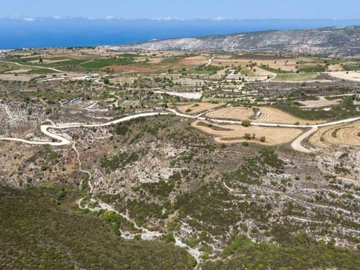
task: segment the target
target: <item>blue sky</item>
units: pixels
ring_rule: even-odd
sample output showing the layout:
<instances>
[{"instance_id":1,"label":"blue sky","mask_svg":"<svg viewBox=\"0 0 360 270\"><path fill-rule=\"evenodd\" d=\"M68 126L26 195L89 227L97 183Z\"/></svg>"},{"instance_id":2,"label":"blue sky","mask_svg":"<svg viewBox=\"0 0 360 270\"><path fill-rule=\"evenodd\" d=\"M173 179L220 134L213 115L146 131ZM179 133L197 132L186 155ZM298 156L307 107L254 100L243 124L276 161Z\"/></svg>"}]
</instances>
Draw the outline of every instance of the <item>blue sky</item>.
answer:
<instances>
[{"instance_id":1,"label":"blue sky","mask_svg":"<svg viewBox=\"0 0 360 270\"><path fill-rule=\"evenodd\" d=\"M0 17L46 17L50 16L69 17L110 18L163 18L200 19L259 19L274 18L315 19L320 18L343 19L356 19L360 18L360 0L3 0L1 4Z\"/></svg>"}]
</instances>

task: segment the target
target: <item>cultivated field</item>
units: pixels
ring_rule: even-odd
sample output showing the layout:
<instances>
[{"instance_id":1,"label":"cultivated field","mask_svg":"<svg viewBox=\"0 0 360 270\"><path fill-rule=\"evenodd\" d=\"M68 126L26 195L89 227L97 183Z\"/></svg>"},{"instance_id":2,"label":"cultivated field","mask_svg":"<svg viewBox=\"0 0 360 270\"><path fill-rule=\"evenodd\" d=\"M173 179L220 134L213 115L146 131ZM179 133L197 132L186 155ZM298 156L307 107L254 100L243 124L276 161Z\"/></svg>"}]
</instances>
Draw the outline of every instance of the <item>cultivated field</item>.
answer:
<instances>
[{"instance_id":1,"label":"cultivated field","mask_svg":"<svg viewBox=\"0 0 360 270\"><path fill-rule=\"evenodd\" d=\"M218 119L243 120L248 120L256 122L268 123L281 124L303 124L301 125L319 123L319 121L314 121L306 120L298 118L278 109L269 107L259 107L260 113L257 119L253 108L243 107L227 107L221 109L210 112L206 114L206 117Z\"/></svg>"},{"instance_id":2,"label":"cultivated field","mask_svg":"<svg viewBox=\"0 0 360 270\"><path fill-rule=\"evenodd\" d=\"M208 62L209 57L207 56L199 55L201 56L188 57L184 58L179 62L182 64L186 66L191 66L206 65Z\"/></svg>"},{"instance_id":3,"label":"cultivated field","mask_svg":"<svg viewBox=\"0 0 360 270\"><path fill-rule=\"evenodd\" d=\"M204 112L223 106L225 104L219 103L221 104L208 103L203 102L199 103L192 103L180 104L176 105L176 108L179 112L189 114L196 114Z\"/></svg>"},{"instance_id":4,"label":"cultivated field","mask_svg":"<svg viewBox=\"0 0 360 270\"><path fill-rule=\"evenodd\" d=\"M288 81L299 82L308 81L312 81L316 80L319 75L319 73L288 73L286 74L279 74L272 80L275 81Z\"/></svg>"},{"instance_id":5,"label":"cultivated field","mask_svg":"<svg viewBox=\"0 0 360 270\"><path fill-rule=\"evenodd\" d=\"M360 121L345 125L341 125L329 127L325 127L318 130L309 140L310 143L316 147L321 148L325 148L331 145L343 145L360 146Z\"/></svg>"},{"instance_id":6,"label":"cultivated field","mask_svg":"<svg viewBox=\"0 0 360 270\"><path fill-rule=\"evenodd\" d=\"M303 132L301 129L291 128L262 127L252 126L248 127L244 127L240 125L223 125L213 124L209 122L205 121L196 121L191 124L195 128L214 137L215 141L219 143L231 144L234 143L249 142L266 145L277 145L291 142ZM261 141L261 137L265 137L265 141Z\"/></svg>"},{"instance_id":7,"label":"cultivated field","mask_svg":"<svg viewBox=\"0 0 360 270\"><path fill-rule=\"evenodd\" d=\"M278 109L269 107L260 107L261 114L260 117L255 120L255 122L269 123L288 124L300 124L304 125L309 124L315 124L320 122L318 121L314 121L306 120L298 118Z\"/></svg>"},{"instance_id":8,"label":"cultivated field","mask_svg":"<svg viewBox=\"0 0 360 270\"><path fill-rule=\"evenodd\" d=\"M241 120L245 120L250 119L250 117L254 115L254 112L252 108L244 107L226 107L206 114L206 117L220 119L228 119Z\"/></svg>"}]
</instances>

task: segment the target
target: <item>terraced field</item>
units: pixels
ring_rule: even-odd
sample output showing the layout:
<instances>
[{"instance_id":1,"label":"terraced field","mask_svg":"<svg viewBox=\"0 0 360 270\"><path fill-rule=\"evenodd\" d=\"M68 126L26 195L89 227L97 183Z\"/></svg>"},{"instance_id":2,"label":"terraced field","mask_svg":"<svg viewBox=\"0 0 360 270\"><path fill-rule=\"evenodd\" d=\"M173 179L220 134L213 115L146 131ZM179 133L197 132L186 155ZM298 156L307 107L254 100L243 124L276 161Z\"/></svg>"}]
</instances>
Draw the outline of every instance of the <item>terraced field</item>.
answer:
<instances>
[{"instance_id":1,"label":"terraced field","mask_svg":"<svg viewBox=\"0 0 360 270\"><path fill-rule=\"evenodd\" d=\"M309 124L317 124L321 121L313 121L301 119L291 115L278 109L269 107L261 107L260 109L261 113L260 117L255 120L255 122L267 123L288 124L295 124L295 123L304 125Z\"/></svg>"},{"instance_id":2,"label":"terraced field","mask_svg":"<svg viewBox=\"0 0 360 270\"><path fill-rule=\"evenodd\" d=\"M256 114L253 108L243 107L227 107L217 110L215 110L206 114L206 117L217 119L245 120L250 120L256 122L263 123L286 124L298 124L302 125L311 124L317 124L321 121L314 121L306 120L296 117L276 108L266 107L258 107L260 113Z\"/></svg>"},{"instance_id":3,"label":"terraced field","mask_svg":"<svg viewBox=\"0 0 360 270\"><path fill-rule=\"evenodd\" d=\"M210 118L222 119L226 119L243 120L250 119L250 117L254 115L254 112L252 108L244 107L227 107L207 113L206 116Z\"/></svg>"},{"instance_id":4,"label":"terraced field","mask_svg":"<svg viewBox=\"0 0 360 270\"><path fill-rule=\"evenodd\" d=\"M346 125L342 125L320 128L308 141L313 145L319 148L325 148L331 145L343 145L360 146L360 121Z\"/></svg>"}]
</instances>

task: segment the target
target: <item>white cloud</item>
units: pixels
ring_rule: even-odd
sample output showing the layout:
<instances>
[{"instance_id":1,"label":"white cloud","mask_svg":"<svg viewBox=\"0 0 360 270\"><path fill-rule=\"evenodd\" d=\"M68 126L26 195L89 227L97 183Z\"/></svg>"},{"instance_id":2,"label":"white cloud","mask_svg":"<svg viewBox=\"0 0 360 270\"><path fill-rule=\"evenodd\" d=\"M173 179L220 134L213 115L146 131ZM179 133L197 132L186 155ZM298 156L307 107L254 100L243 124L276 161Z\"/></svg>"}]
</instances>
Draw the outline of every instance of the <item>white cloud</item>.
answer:
<instances>
[{"instance_id":1,"label":"white cloud","mask_svg":"<svg viewBox=\"0 0 360 270\"><path fill-rule=\"evenodd\" d=\"M214 21L221 21L228 20L226 18L222 17L218 17L211 19Z\"/></svg>"},{"instance_id":2,"label":"white cloud","mask_svg":"<svg viewBox=\"0 0 360 270\"><path fill-rule=\"evenodd\" d=\"M63 17L55 15L51 16L51 18L55 20L59 20L63 19Z\"/></svg>"},{"instance_id":3,"label":"white cloud","mask_svg":"<svg viewBox=\"0 0 360 270\"><path fill-rule=\"evenodd\" d=\"M155 17L151 18L151 20L158 21L184 21L184 19L182 18L177 17L173 17L167 16L169 17Z\"/></svg>"},{"instance_id":4,"label":"white cloud","mask_svg":"<svg viewBox=\"0 0 360 270\"><path fill-rule=\"evenodd\" d=\"M35 18L29 17L25 17L21 19L24 21L31 22L35 21Z\"/></svg>"}]
</instances>

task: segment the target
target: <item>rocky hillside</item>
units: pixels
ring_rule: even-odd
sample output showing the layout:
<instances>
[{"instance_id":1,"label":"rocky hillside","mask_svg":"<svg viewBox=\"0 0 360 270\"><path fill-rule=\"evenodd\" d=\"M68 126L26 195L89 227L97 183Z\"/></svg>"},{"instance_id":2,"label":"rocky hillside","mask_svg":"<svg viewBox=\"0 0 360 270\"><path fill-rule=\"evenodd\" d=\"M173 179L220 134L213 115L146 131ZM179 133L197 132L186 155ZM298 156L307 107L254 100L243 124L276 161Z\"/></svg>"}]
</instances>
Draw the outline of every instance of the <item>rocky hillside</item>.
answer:
<instances>
[{"instance_id":1,"label":"rocky hillside","mask_svg":"<svg viewBox=\"0 0 360 270\"><path fill-rule=\"evenodd\" d=\"M209 51L244 52L242 53L257 52L282 53L319 55L330 56L360 56L360 26L353 26L344 28L325 28L312 30L290 31L275 31L247 33L223 36L213 36L198 38L187 38L167 40L155 41L131 45L127 46L111 47L111 49L120 50L171 50L194 51Z\"/></svg>"}]
</instances>

